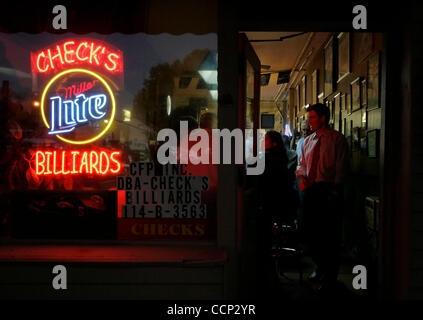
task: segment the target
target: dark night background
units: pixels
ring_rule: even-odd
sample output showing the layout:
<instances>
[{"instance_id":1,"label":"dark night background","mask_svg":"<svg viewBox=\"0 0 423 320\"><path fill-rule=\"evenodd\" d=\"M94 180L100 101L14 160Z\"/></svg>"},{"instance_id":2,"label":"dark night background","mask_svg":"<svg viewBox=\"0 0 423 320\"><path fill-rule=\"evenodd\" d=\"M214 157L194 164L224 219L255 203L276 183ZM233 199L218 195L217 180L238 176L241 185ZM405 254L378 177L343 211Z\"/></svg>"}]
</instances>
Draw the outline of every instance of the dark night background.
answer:
<instances>
[{"instance_id":1,"label":"dark night background","mask_svg":"<svg viewBox=\"0 0 423 320\"><path fill-rule=\"evenodd\" d=\"M407 261L412 257L419 257L423 247L422 229L410 227L415 221L419 221L423 206L421 201L423 177L421 138L423 134L419 120L423 114L421 106L421 72L423 65L422 7L420 3L403 1L378 3L374 2L316 1L307 4L297 1L264 1L254 2L242 1L230 3L223 1L217 1L218 21L198 21L198 33L216 32L218 36L218 47L225 53L223 49L231 40L231 35L224 34L222 30L241 31L352 31L352 7L358 3L367 7L367 31L384 33L387 37L386 47L388 51L387 98L385 125L391 129L385 138L386 143L382 148L386 159L383 168L382 194L386 202L384 208L387 219L388 230L384 237L386 252L381 261L385 269L382 275L384 293L389 298L423 297L423 283L421 275L423 264L418 258L415 266ZM79 34L94 32L103 34L116 33L158 33L163 32L179 34L193 32L180 17L186 8L192 5L201 12L201 16L207 15L207 10L216 9L216 5L205 2L203 8L200 1L178 1L181 10L160 12L154 16L148 14L154 0L133 2L61 2L68 10L67 30L60 31L52 29L52 9L57 3L41 3L21 4L9 1L0 4L0 33L26 32L31 34L45 32L56 34L71 32ZM219 102L231 104L232 83L227 74L232 71L219 69ZM237 115L233 110L219 110L219 123L223 128L231 126ZM234 180L238 179L236 167L225 170L225 177ZM233 258L237 240L235 236L222 243L235 243L230 246L229 256ZM221 66L230 66L231 60L223 60ZM153 22L159 16L167 23ZM154 268L145 271L154 276ZM230 285L229 292L237 292ZM84 266L77 266L81 273ZM402 212L414 212L408 216ZM175 29L166 29L166 24ZM226 279L237 272L231 269L232 273ZM189 16L195 20L195 13ZM225 121L232 124L226 126ZM172 8L179 5L172 4Z\"/></svg>"}]
</instances>

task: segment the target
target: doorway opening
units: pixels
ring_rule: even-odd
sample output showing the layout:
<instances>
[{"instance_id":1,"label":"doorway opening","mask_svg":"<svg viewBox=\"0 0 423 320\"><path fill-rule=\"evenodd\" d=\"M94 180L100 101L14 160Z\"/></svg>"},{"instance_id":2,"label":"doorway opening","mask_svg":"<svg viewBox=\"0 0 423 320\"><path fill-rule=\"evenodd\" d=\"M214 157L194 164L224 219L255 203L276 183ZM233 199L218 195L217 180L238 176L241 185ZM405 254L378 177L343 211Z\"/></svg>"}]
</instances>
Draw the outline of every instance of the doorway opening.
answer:
<instances>
[{"instance_id":1,"label":"doorway opening","mask_svg":"<svg viewBox=\"0 0 423 320\"><path fill-rule=\"evenodd\" d=\"M256 128L278 132L283 138L288 159L289 170L295 170L300 160L301 128L307 121L307 107L319 103L328 107L330 112L329 127L345 136L348 146L347 166L343 184L343 204L339 211L342 221L342 234L338 280L342 292L348 295L358 295L365 291L365 297L375 297L378 290L378 258L380 247L380 214L381 174L380 141L381 131L385 130L382 120L383 104L382 93L382 53L384 49L383 33L325 32L250 32L240 32L240 57L245 60L244 72L240 76L240 122L243 127ZM274 223L273 254L281 288L288 295L307 298L315 293L314 286L309 286L308 277L316 267L301 239L300 233L302 220L302 201L300 199L296 216L292 224ZM367 271L367 290L358 291L353 289L353 268L358 265L365 266ZM281 193L278 199L280 214L284 211L283 203L291 200ZM298 180L292 187L298 191ZM252 210L250 206L244 204L245 210Z\"/></svg>"}]
</instances>

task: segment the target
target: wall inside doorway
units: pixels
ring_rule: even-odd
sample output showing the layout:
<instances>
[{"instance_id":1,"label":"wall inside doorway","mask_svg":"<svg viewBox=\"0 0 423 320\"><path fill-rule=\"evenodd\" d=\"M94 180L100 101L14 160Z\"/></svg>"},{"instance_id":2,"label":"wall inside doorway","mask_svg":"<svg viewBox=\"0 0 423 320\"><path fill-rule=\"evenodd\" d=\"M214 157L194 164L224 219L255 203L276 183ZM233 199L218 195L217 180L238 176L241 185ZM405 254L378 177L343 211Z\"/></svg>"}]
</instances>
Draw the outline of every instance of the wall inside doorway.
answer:
<instances>
[{"instance_id":1,"label":"wall inside doorway","mask_svg":"<svg viewBox=\"0 0 423 320\"><path fill-rule=\"evenodd\" d=\"M306 62L300 74L290 85L288 100L288 111L291 127L299 131L301 121L307 118L306 107L311 104L319 102L326 104L332 112L331 123L334 129L343 133L348 140L350 153L349 169L345 185L344 232L344 250L345 257L354 261L367 261L371 264L376 262L377 242L377 233L369 229L368 216L365 212L365 199L370 196L375 197L380 197L380 181L379 152L380 146L374 138L379 136L382 125L381 117L382 111L381 86L383 35L379 33L344 33L343 38L348 38L349 48L342 52L338 38L341 33L337 32L328 33L327 38L319 48L313 48L313 58ZM354 109L350 95L355 94L353 82L357 79L361 89L361 101ZM332 64L325 62L325 53L329 52L332 45ZM337 73L346 67L348 72L343 76ZM379 98L376 102L373 97L375 92L379 94ZM349 60L344 58L343 52L349 53ZM324 83L331 79L333 84ZM376 58L377 54L379 58L378 65ZM332 70L333 78L329 77ZM368 148L370 145L370 155Z\"/></svg>"}]
</instances>

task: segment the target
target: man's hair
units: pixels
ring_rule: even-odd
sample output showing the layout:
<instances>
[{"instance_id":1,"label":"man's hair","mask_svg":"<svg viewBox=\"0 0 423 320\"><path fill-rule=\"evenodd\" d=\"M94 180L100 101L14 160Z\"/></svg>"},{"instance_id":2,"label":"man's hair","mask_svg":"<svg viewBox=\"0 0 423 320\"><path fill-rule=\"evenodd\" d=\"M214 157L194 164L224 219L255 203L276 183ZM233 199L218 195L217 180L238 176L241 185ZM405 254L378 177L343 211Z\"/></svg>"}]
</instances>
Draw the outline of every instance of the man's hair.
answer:
<instances>
[{"instance_id":1,"label":"man's hair","mask_svg":"<svg viewBox=\"0 0 423 320\"><path fill-rule=\"evenodd\" d=\"M307 108L306 112L315 111L319 117L322 117L324 114L326 117L326 125L330 124L329 123L330 117L330 112L329 108L326 105L319 103L312 105Z\"/></svg>"},{"instance_id":2,"label":"man's hair","mask_svg":"<svg viewBox=\"0 0 423 320\"><path fill-rule=\"evenodd\" d=\"M274 130L270 130L266 132L266 134L271 140L273 142L277 144L277 148L278 147L282 148L284 146L284 142L281 134L278 132Z\"/></svg>"}]
</instances>

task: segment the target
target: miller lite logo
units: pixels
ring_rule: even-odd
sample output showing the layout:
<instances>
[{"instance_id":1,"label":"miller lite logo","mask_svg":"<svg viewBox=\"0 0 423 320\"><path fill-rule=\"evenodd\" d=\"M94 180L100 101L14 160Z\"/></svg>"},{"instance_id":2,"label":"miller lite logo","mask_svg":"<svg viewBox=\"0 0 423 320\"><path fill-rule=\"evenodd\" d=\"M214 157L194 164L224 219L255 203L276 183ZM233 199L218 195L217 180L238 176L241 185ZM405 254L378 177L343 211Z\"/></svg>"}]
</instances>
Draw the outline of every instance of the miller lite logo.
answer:
<instances>
[{"instance_id":1,"label":"miller lite logo","mask_svg":"<svg viewBox=\"0 0 423 320\"><path fill-rule=\"evenodd\" d=\"M112 89L102 77L96 73L92 71L84 69L70 69L60 73L51 79L45 88L41 100L41 111L44 124L49 129L48 134L57 136L61 140L68 143L77 144L83 144L90 143L98 139L106 133L111 126L115 115L116 104Z\"/></svg>"}]
</instances>

